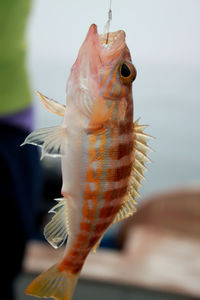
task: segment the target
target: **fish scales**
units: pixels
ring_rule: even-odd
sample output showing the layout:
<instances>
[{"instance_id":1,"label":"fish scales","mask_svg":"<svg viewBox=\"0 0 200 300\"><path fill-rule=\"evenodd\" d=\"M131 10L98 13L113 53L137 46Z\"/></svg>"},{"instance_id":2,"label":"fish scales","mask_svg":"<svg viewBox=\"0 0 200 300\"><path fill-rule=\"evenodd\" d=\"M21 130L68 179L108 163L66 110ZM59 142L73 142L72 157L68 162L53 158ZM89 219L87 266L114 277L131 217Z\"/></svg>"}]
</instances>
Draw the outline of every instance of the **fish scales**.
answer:
<instances>
[{"instance_id":1,"label":"fish scales","mask_svg":"<svg viewBox=\"0 0 200 300\"><path fill-rule=\"evenodd\" d=\"M112 222L121 205L128 186L128 180L133 162L130 159L133 149L129 143L133 140L132 127L131 127L130 133L126 135L127 142L125 143L123 138L124 134L122 134L122 139L119 134L120 128L112 130L111 129L99 136L91 135L88 149L89 157L86 175L86 181L84 186L84 190L82 214L82 218L80 221L80 231L77 235L77 239L72 246L73 249L63 264L68 265L72 272L79 272L86 257L90 250L109 226ZM128 157L128 165L124 164L119 168L115 167L123 158L126 154ZM110 149L113 145L112 140L115 140L115 146L110 154ZM119 188L117 183L123 179L123 185ZM80 251L77 250L78 245L83 245ZM126 149L129 144L129 154ZM122 154L125 148L125 154ZM76 260L74 261L74 256L76 256ZM102 156L99 158L98 153ZM97 163L94 168L95 161ZM73 265L70 263L73 260ZM119 160L119 154L121 157Z\"/></svg>"},{"instance_id":2,"label":"fish scales","mask_svg":"<svg viewBox=\"0 0 200 300\"><path fill-rule=\"evenodd\" d=\"M98 35L96 24L92 24L84 42L79 51L77 59L72 67L66 89L67 105L62 105L38 92L43 103L48 110L63 117L61 126L38 130L28 136L24 143L30 143L42 147L42 157L46 155L55 156L61 156L62 176L63 183L62 188L62 194L64 198L60 199L51 211L55 213L51 220L45 227L44 233L47 240L54 248L58 248L67 240L64 256L59 262L41 274L28 286L26 293L40 297L51 297L58 300L70 300L73 294L82 267L91 249L96 249L107 229L113 224L135 213L135 198L140 182L143 177L144 163L147 159L146 152L148 148L146 141L147 135L143 134L143 126L138 125L138 120L133 125L133 114L132 83L136 76L136 69L132 63L130 53L125 41L125 31L109 32L109 40L106 35Z\"/></svg>"}]
</instances>

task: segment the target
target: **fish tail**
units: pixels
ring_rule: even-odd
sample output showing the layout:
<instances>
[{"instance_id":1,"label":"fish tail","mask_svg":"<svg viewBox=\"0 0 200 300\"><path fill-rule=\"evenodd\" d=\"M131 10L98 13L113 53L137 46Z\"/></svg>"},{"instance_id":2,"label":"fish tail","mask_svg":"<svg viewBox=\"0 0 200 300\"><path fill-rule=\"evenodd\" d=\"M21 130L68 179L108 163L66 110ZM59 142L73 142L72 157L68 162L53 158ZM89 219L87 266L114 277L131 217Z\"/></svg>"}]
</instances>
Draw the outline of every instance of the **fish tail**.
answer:
<instances>
[{"instance_id":1,"label":"fish tail","mask_svg":"<svg viewBox=\"0 0 200 300\"><path fill-rule=\"evenodd\" d=\"M27 294L38 297L50 298L51 297L58 300L71 300L72 296L78 280L79 274L80 273L74 274L72 273L67 270L60 270L59 268L59 264L55 264L50 268L46 271L42 273L32 281L30 285L26 288L25 294Z\"/></svg>"}]
</instances>

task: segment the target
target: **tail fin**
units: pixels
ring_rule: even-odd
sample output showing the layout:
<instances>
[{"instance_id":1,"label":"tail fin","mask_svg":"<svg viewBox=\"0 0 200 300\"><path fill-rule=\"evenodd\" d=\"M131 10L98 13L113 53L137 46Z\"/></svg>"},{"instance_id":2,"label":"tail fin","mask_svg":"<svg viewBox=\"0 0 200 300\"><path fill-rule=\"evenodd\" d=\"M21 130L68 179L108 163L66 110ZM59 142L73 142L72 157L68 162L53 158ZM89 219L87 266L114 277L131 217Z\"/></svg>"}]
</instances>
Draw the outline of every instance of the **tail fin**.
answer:
<instances>
[{"instance_id":1,"label":"tail fin","mask_svg":"<svg viewBox=\"0 0 200 300\"><path fill-rule=\"evenodd\" d=\"M76 286L79 274L73 274L65 270L63 271L59 271L58 264L56 264L46 271L42 273L32 281L32 282L27 288L25 293L33 296L40 297L49 298L51 297L58 300L71 300L74 290Z\"/></svg>"}]
</instances>

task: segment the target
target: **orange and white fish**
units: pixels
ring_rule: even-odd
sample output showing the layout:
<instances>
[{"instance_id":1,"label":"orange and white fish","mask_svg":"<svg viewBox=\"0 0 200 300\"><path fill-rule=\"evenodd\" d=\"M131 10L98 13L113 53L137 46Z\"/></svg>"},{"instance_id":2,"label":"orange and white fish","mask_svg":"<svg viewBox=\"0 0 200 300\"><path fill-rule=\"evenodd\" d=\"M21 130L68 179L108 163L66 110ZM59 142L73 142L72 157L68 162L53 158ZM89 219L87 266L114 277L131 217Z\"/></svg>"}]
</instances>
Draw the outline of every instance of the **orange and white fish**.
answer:
<instances>
[{"instance_id":1,"label":"orange and white fish","mask_svg":"<svg viewBox=\"0 0 200 300\"><path fill-rule=\"evenodd\" d=\"M148 149L147 142L148 135L143 133L144 126L138 125L138 121L133 123L132 83L136 76L136 70L131 61L130 53L125 41L125 33L121 30L109 33L109 40L106 35L98 35L96 24L91 24L85 40L79 51L78 57L71 69L66 91L67 105L63 106L38 92L46 108L53 113L64 117L61 126L37 130L28 136L24 143L34 144L42 147L42 155L61 156L63 185L62 190L63 197L51 211L55 213L50 223L46 225L44 232L46 238L51 245L56 248L62 245L68 236L65 253L63 259L41 274L28 286L26 293L39 297L50 297L60 300L71 300L83 264L91 249L96 250L106 230L112 225L135 213L135 199L138 195L138 189L141 184L145 163L148 159L146 153Z\"/></svg>"}]
</instances>

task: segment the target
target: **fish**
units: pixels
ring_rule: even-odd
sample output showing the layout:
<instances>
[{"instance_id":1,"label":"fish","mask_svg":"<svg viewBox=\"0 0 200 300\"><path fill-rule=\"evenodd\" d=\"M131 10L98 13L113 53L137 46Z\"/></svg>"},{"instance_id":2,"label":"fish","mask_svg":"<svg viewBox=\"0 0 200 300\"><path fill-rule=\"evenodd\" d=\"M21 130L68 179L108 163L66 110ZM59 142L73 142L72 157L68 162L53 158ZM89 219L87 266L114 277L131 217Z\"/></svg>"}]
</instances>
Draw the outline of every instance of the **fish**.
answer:
<instances>
[{"instance_id":1,"label":"fish","mask_svg":"<svg viewBox=\"0 0 200 300\"><path fill-rule=\"evenodd\" d=\"M132 62L131 55L125 40L125 33L122 29L115 32L109 32L109 37L105 34L98 34L96 25L92 24L80 49L76 60L71 69L66 89L66 105L63 105L39 92L37 92L47 110L62 117L61 125L43 129L36 130L27 137L24 144L33 144L41 147L41 156L61 157L62 183L62 199L57 199L57 204L49 211L54 214L51 220L44 228L44 235L48 242L55 248L62 246L67 239L64 257L57 263L36 277L26 290L26 294L38 297L52 298L60 300L70 300L73 295L81 270L88 255L91 251L95 252L108 228L134 214L139 194L138 190L144 177L143 173L149 160L147 153L150 148L148 144L149 135L144 132L146 125L140 125L139 120L133 121L133 110L132 83L136 77L136 69Z\"/></svg>"}]
</instances>

